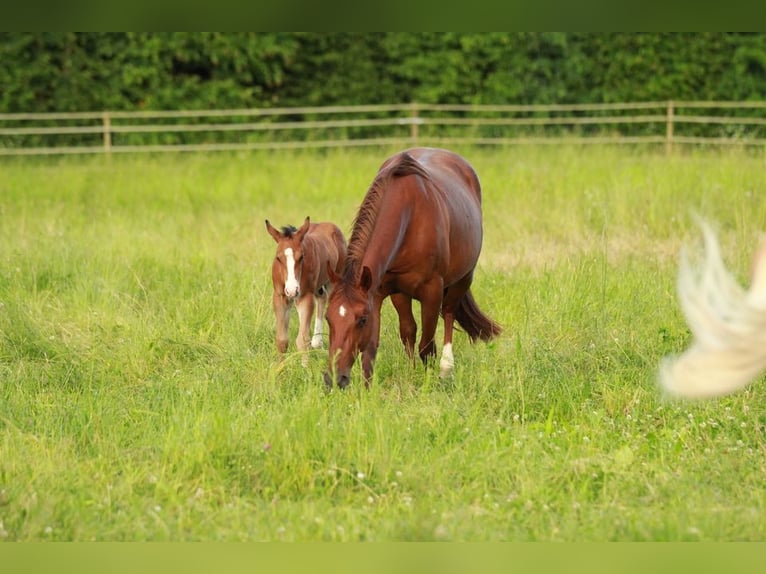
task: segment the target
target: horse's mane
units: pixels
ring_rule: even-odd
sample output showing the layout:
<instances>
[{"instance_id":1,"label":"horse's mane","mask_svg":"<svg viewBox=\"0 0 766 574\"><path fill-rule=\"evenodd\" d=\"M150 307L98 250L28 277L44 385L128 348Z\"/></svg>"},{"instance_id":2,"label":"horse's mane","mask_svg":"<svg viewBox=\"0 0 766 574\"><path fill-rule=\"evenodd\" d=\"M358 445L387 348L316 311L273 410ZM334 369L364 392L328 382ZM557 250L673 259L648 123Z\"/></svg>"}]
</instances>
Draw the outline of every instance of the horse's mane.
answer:
<instances>
[{"instance_id":1,"label":"horse's mane","mask_svg":"<svg viewBox=\"0 0 766 574\"><path fill-rule=\"evenodd\" d=\"M430 176L424 167L408 153L404 152L388 165L380 170L373 181L365 196L353 223L351 236L348 244L346 261L343 276L344 281L351 281L356 279L358 275L358 267L366 251L375 226L382 201L386 190L393 179L411 175L416 175L428 180Z\"/></svg>"},{"instance_id":2,"label":"horse's mane","mask_svg":"<svg viewBox=\"0 0 766 574\"><path fill-rule=\"evenodd\" d=\"M297 228L291 225L289 225L281 228L281 232L284 237L289 238L293 237L293 236L298 230Z\"/></svg>"}]
</instances>

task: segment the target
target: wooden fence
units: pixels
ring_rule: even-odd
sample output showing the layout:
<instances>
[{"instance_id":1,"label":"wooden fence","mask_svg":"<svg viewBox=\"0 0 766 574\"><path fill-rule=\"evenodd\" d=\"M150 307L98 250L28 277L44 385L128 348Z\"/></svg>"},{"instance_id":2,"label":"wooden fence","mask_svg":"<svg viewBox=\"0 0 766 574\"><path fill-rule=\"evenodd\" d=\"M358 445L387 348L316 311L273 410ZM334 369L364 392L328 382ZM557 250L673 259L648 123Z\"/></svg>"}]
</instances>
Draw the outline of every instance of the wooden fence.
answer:
<instances>
[{"instance_id":1,"label":"wooden fence","mask_svg":"<svg viewBox=\"0 0 766 574\"><path fill-rule=\"evenodd\" d=\"M55 113L0 113L0 155L105 154L135 152L202 151L292 148L320 148L383 145L448 145L461 144L489 145L550 144L646 144L663 146L669 153L675 146L692 144L760 146L766 144L766 102L664 101L656 102L564 105L442 105L414 104L218 110Z\"/></svg>"}]
</instances>

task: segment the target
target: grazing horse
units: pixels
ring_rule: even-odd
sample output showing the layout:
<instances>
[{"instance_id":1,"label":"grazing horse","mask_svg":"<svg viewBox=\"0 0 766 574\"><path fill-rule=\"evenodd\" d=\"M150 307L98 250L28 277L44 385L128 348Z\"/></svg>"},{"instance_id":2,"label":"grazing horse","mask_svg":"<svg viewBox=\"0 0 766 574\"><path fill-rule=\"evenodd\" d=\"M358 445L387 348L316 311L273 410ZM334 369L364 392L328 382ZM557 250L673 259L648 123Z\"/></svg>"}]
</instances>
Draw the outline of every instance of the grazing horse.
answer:
<instances>
[{"instance_id":1,"label":"grazing horse","mask_svg":"<svg viewBox=\"0 0 766 574\"><path fill-rule=\"evenodd\" d=\"M708 224L701 222L704 239L705 255L701 265L693 268L683 253L679 267L678 294L682 309L694 338L692 345L679 357L667 357L661 363L659 375L660 385L668 395L683 398L709 398L731 393L742 389L766 370L766 237L762 237L752 263L750 288L746 292L736 281L724 266L715 234Z\"/></svg>"},{"instance_id":2,"label":"grazing horse","mask_svg":"<svg viewBox=\"0 0 766 574\"><path fill-rule=\"evenodd\" d=\"M436 356L434 337L440 312L444 321L444 341L440 363L442 376L449 374L454 364L452 349L453 324L456 319L473 341L477 338L488 340L501 332L501 327L480 311L469 290L482 245L481 189L476 173L466 160L451 151L427 148L415 148L396 154L384 162L366 194L354 222L345 266L341 275L330 273L333 286L327 312L330 336L329 351L329 372L324 375L325 384L332 389L334 372L338 386L343 389L350 383L350 372L357 355L361 352L365 385L369 387L380 337L380 313L382 303L389 295L399 316L400 337L409 356L413 357L417 327L412 311L412 299L420 300L422 333L419 345L419 355L424 362Z\"/></svg>"},{"instance_id":3,"label":"grazing horse","mask_svg":"<svg viewBox=\"0 0 766 574\"><path fill-rule=\"evenodd\" d=\"M276 323L276 345L280 353L285 353L288 347L289 310L294 301L299 317L299 330L296 342L297 349L305 352L309 348L309 331L316 304L317 310L314 327L314 333L310 343L313 348L322 348L323 317L328 298L329 279L328 272L334 270L338 273L343 267L346 254L346 242L340 229L332 223L325 222L312 224L307 216L300 229L288 226L279 231L266 220L266 228L277 244L276 255L272 265L272 275L273 291L272 300ZM307 365L308 357L304 353L303 363Z\"/></svg>"}]
</instances>

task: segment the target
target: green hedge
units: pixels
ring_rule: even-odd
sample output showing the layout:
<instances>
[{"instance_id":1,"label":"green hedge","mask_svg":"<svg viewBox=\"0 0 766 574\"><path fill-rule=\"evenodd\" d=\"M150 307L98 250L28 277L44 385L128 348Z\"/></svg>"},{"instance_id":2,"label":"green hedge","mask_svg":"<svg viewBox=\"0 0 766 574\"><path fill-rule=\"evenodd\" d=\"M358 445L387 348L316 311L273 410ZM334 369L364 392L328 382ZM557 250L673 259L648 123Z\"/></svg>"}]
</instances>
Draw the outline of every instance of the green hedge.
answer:
<instances>
[{"instance_id":1,"label":"green hedge","mask_svg":"<svg viewBox=\"0 0 766 574\"><path fill-rule=\"evenodd\" d=\"M679 99L759 100L766 92L766 34L689 33L364 33L4 33L0 34L0 108L1 112L218 108L409 102L438 103L532 103L603 102Z\"/></svg>"}]
</instances>

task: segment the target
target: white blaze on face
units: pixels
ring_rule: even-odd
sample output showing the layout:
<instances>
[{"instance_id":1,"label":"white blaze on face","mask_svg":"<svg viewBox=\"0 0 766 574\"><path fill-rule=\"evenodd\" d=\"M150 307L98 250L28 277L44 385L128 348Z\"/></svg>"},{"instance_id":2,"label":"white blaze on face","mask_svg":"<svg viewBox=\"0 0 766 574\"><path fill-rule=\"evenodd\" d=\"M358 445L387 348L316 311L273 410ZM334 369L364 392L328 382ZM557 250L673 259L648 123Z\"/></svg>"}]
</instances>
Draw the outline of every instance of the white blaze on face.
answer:
<instances>
[{"instance_id":1,"label":"white blaze on face","mask_svg":"<svg viewBox=\"0 0 766 574\"><path fill-rule=\"evenodd\" d=\"M341 305L339 309L339 313L341 317L345 317L347 313L345 306Z\"/></svg>"},{"instance_id":2,"label":"white blaze on face","mask_svg":"<svg viewBox=\"0 0 766 574\"><path fill-rule=\"evenodd\" d=\"M299 292L299 285L296 277L295 268L295 260L292 248L287 248L284 252L286 262L287 278L284 289L286 297L296 297Z\"/></svg>"}]
</instances>

